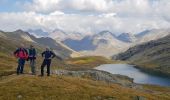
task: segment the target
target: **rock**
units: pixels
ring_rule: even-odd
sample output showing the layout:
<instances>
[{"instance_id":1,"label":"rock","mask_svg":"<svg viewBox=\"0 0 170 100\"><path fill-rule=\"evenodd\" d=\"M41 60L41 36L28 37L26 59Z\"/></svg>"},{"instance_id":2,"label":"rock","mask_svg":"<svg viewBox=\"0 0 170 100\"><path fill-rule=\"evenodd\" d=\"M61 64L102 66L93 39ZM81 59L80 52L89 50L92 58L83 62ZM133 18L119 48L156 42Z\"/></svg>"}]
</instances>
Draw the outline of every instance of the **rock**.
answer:
<instances>
[{"instance_id":1,"label":"rock","mask_svg":"<svg viewBox=\"0 0 170 100\"><path fill-rule=\"evenodd\" d=\"M147 100L145 97L139 96L135 96L133 100Z\"/></svg>"},{"instance_id":2,"label":"rock","mask_svg":"<svg viewBox=\"0 0 170 100\"><path fill-rule=\"evenodd\" d=\"M18 95L17 98L18 99L22 99L22 95Z\"/></svg>"},{"instance_id":3,"label":"rock","mask_svg":"<svg viewBox=\"0 0 170 100\"><path fill-rule=\"evenodd\" d=\"M90 78L97 81L103 81L109 83L115 83L125 86L129 87L133 86L133 79L126 76L121 75L113 74L103 71L96 70L90 69L86 70L75 71L63 70L57 70L56 73L58 75L63 75L77 77L83 77Z\"/></svg>"}]
</instances>

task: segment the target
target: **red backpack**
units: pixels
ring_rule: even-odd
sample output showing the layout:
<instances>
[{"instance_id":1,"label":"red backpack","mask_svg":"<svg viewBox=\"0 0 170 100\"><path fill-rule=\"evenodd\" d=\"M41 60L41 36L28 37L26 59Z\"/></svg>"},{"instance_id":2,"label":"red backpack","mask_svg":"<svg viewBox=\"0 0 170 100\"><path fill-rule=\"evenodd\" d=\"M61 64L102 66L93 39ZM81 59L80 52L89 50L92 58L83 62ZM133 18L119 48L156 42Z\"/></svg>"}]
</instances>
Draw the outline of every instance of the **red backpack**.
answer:
<instances>
[{"instance_id":1,"label":"red backpack","mask_svg":"<svg viewBox=\"0 0 170 100\"><path fill-rule=\"evenodd\" d=\"M22 48L21 48L18 50L17 51L15 55L16 57L24 59L28 59L28 54L26 50Z\"/></svg>"}]
</instances>

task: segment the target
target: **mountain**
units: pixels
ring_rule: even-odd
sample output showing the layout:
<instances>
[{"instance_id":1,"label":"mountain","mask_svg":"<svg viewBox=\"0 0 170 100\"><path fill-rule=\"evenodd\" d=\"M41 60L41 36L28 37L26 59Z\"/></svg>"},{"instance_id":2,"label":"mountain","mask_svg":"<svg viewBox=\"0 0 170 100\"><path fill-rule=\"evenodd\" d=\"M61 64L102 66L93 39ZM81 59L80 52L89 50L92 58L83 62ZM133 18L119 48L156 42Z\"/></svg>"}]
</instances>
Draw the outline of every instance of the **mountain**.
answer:
<instances>
[{"instance_id":1,"label":"mountain","mask_svg":"<svg viewBox=\"0 0 170 100\"><path fill-rule=\"evenodd\" d=\"M84 39L78 40L70 39L70 38L63 41L63 43L74 50L78 51L89 50L93 50L97 47L93 44L93 41L91 37L92 36L87 36L83 38Z\"/></svg>"},{"instance_id":2,"label":"mountain","mask_svg":"<svg viewBox=\"0 0 170 100\"><path fill-rule=\"evenodd\" d=\"M65 33L64 31L59 29L56 29L48 34L51 34L48 36L58 41L61 41L66 39L67 37L66 31Z\"/></svg>"},{"instance_id":3,"label":"mountain","mask_svg":"<svg viewBox=\"0 0 170 100\"><path fill-rule=\"evenodd\" d=\"M21 30L16 30L18 31L10 32L1 32L1 37L4 38L5 38L15 41L21 40L21 41L26 43L33 44L37 45L43 48L48 47L52 48L56 54L64 58L70 57L73 53L77 53L78 55L78 53L69 48L63 44L61 43L56 42L56 41L51 38L47 37L44 37L38 38L32 35L31 35L27 32L25 32Z\"/></svg>"},{"instance_id":4,"label":"mountain","mask_svg":"<svg viewBox=\"0 0 170 100\"><path fill-rule=\"evenodd\" d=\"M30 29L26 31L30 33L30 34L35 36L36 37L48 37L49 35L49 33L42 30L43 29L38 29L32 30L34 29Z\"/></svg>"},{"instance_id":5,"label":"mountain","mask_svg":"<svg viewBox=\"0 0 170 100\"><path fill-rule=\"evenodd\" d=\"M84 37L81 33L77 32L71 32L73 33L69 32L71 33L67 33L60 29L55 29L55 30L49 33L49 37L50 37L56 40L57 41L63 41L67 39L71 39L76 40L82 39Z\"/></svg>"},{"instance_id":6,"label":"mountain","mask_svg":"<svg viewBox=\"0 0 170 100\"><path fill-rule=\"evenodd\" d=\"M121 34L117 37L117 38L122 41L126 42L130 42L131 43L135 41L136 41L136 39L135 35L134 35L130 33L123 33Z\"/></svg>"},{"instance_id":7,"label":"mountain","mask_svg":"<svg viewBox=\"0 0 170 100\"><path fill-rule=\"evenodd\" d=\"M65 43L66 45L74 50L78 51L86 55L98 55L108 57L111 55L115 54L123 50L129 46L129 44L121 41L117 39L115 35L112 33L108 31L103 31L101 32L93 35L87 36L80 40L67 39L63 41L64 45Z\"/></svg>"},{"instance_id":8,"label":"mountain","mask_svg":"<svg viewBox=\"0 0 170 100\"><path fill-rule=\"evenodd\" d=\"M48 36L49 37L53 39L58 43L64 44L66 48L67 46L73 50L83 53L85 55L98 55L108 57L113 56L111 55L116 54L122 52L126 50L130 47L132 47L136 45L158 39L167 36L169 33L170 35L170 29L158 29L146 30L139 33L135 35L130 33L123 33L117 36L113 33L109 31L105 30L98 33L97 34L87 35L77 32L66 32L60 29L56 29L53 31L48 33L44 33L44 35L47 34ZM27 37L27 39L31 41L31 39L28 39ZM43 30L38 30L41 31ZM47 39L46 37L45 39ZM106 52L108 53L105 53Z\"/></svg>"},{"instance_id":9,"label":"mountain","mask_svg":"<svg viewBox=\"0 0 170 100\"><path fill-rule=\"evenodd\" d=\"M141 32L136 35L137 38L143 37L143 36L148 34L151 30L145 30Z\"/></svg>"},{"instance_id":10,"label":"mountain","mask_svg":"<svg viewBox=\"0 0 170 100\"><path fill-rule=\"evenodd\" d=\"M138 66L136 66L142 69L147 70L152 72L153 71L160 73L162 73L170 76L170 44L170 35L167 36L162 38L161 38L157 40L152 40L154 41L147 42L143 44L137 45L128 49L128 50L115 56L113 56L113 59L126 60Z\"/></svg>"},{"instance_id":11,"label":"mountain","mask_svg":"<svg viewBox=\"0 0 170 100\"><path fill-rule=\"evenodd\" d=\"M170 29L154 29L150 30L146 30L142 32L137 34L136 36L138 40L137 41L138 43L142 43L147 42L152 40L156 40L160 38L164 37L170 34Z\"/></svg>"}]
</instances>

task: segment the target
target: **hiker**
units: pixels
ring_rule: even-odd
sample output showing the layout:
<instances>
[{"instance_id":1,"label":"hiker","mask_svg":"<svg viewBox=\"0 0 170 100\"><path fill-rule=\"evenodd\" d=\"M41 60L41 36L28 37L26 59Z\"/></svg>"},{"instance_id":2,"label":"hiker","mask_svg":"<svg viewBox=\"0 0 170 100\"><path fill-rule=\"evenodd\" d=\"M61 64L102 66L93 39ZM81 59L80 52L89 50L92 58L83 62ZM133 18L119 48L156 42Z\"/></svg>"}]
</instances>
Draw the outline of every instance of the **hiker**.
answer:
<instances>
[{"instance_id":1,"label":"hiker","mask_svg":"<svg viewBox=\"0 0 170 100\"><path fill-rule=\"evenodd\" d=\"M42 62L41 69L41 76L44 76L44 68L47 64L47 76L50 76L50 69L51 59L55 57L55 55L52 51L51 52L49 48L46 48L46 52L45 50L42 54L42 57L44 57L43 64Z\"/></svg>"},{"instance_id":2,"label":"hiker","mask_svg":"<svg viewBox=\"0 0 170 100\"><path fill-rule=\"evenodd\" d=\"M28 53L26 49L25 49L23 44L14 52L14 56L18 58L18 64L17 71L17 75L22 74L23 74L24 67L25 63L25 60L28 59Z\"/></svg>"},{"instance_id":3,"label":"hiker","mask_svg":"<svg viewBox=\"0 0 170 100\"><path fill-rule=\"evenodd\" d=\"M30 64L32 75L35 75L36 74L36 70L35 66L36 60L35 62L36 58L36 51L33 45L30 45L30 47L28 51L28 59L30 62Z\"/></svg>"}]
</instances>

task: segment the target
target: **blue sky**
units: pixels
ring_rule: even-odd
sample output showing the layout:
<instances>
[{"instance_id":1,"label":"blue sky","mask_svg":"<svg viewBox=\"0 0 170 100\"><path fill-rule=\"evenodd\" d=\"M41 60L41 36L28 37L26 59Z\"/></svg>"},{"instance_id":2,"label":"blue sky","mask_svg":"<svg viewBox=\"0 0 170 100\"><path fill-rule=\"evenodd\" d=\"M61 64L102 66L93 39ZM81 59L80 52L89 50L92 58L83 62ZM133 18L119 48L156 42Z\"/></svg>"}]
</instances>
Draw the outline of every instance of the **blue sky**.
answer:
<instances>
[{"instance_id":1,"label":"blue sky","mask_svg":"<svg viewBox=\"0 0 170 100\"><path fill-rule=\"evenodd\" d=\"M31 0L1 0L0 3L0 8L1 6L0 12L18 12L23 11L25 10L20 8L23 8L19 6L24 6L21 4L30 3L34 2ZM159 0L148 0L150 4L154 3L156 1L161 1ZM112 1L122 2L125 0L114 0ZM64 12L79 12L77 11L71 11L68 9L68 10ZM62 0L65 1L67 0ZM42 1L44 0L40 0Z\"/></svg>"},{"instance_id":2,"label":"blue sky","mask_svg":"<svg viewBox=\"0 0 170 100\"><path fill-rule=\"evenodd\" d=\"M87 34L97 33L103 30L108 30L112 32L118 32L116 33L127 32L136 33L148 29L170 28L170 15L169 11L170 7L170 0L0 0L0 30L4 30L11 31L18 29L25 29L23 30L31 29L35 29L40 28L47 31L51 31L55 29L61 29L67 32L79 32Z\"/></svg>"},{"instance_id":3,"label":"blue sky","mask_svg":"<svg viewBox=\"0 0 170 100\"><path fill-rule=\"evenodd\" d=\"M0 3L0 12L12 12L25 11L19 7L18 6L19 3L22 4L26 2L32 2L32 0L1 0Z\"/></svg>"}]
</instances>

